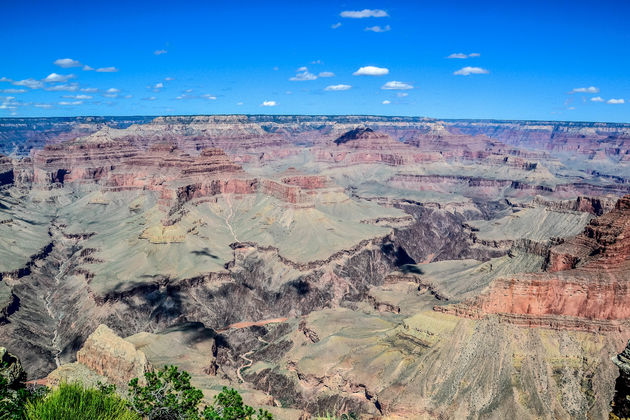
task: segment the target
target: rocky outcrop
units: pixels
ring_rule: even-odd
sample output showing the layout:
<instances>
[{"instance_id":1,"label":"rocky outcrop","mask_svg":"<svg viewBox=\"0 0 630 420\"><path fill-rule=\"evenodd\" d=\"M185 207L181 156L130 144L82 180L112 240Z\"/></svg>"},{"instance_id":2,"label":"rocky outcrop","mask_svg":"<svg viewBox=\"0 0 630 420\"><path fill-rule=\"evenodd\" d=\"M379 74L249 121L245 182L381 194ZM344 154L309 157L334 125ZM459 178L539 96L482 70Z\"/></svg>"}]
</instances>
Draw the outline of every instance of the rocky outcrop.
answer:
<instances>
[{"instance_id":1,"label":"rocky outcrop","mask_svg":"<svg viewBox=\"0 0 630 420\"><path fill-rule=\"evenodd\" d=\"M532 200L532 204L545 206L546 207L558 211L573 211L586 212L594 215L599 216L613 209L615 206L617 199L616 197L598 197L578 196L577 198L568 200L558 200L550 201L538 196Z\"/></svg>"},{"instance_id":2,"label":"rocky outcrop","mask_svg":"<svg viewBox=\"0 0 630 420\"><path fill-rule=\"evenodd\" d=\"M14 355L8 352L5 347L0 347L0 375L7 381L6 386L12 388L25 380L26 374L22 367L20 360Z\"/></svg>"},{"instance_id":3,"label":"rocky outcrop","mask_svg":"<svg viewBox=\"0 0 630 420\"><path fill-rule=\"evenodd\" d=\"M77 363L90 370L108 379L109 382L123 387L132 379L138 377L142 382L144 373L152 369L144 353L136 349L134 345L118 336L106 325L101 324L87 339L82 348L76 353ZM59 376L69 376L66 370L62 375L53 372L50 376L52 383Z\"/></svg>"},{"instance_id":4,"label":"rocky outcrop","mask_svg":"<svg viewBox=\"0 0 630 420\"><path fill-rule=\"evenodd\" d=\"M629 280L630 266L630 195L618 200L613 211L592 220L581 235L551 248L548 273L518 275L496 279L490 286L488 290L473 301L456 308L438 308L442 311L451 311L457 314L477 317L487 314L507 315L506 319L527 325L529 317L538 320L548 318L569 320L565 326L570 328L577 319L577 328L581 329L579 320L584 318L584 329L602 330L607 327L589 326L591 321L616 323L630 319L630 284Z\"/></svg>"},{"instance_id":5,"label":"rocky outcrop","mask_svg":"<svg viewBox=\"0 0 630 420\"><path fill-rule=\"evenodd\" d=\"M334 146L317 148L315 151L316 159L319 161L337 164L354 164L381 163L392 166L399 166L411 161L412 156L409 155L414 152L413 148L398 141L384 133L375 131L370 128L360 127L349 131L340 136L333 142Z\"/></svg>"},{"instance_id":6,"label":"rocky outcrop","mask_svg":"<svg viewBox=\"0 0 630 420\"><path fill-rule=\"evenodd\" d=\"M618 200L613 211L592 220L586 227L583 233L574 238L552 248L550 252L550 272L561 271L586 265L592 264L591 270L595 271L598 267L604 269L617 268L621 265L627 263L630 258L630 195Z\"/></svg>"},{"instance_id":7,"label":"rocky outcrop","mask_svg":"<svg viewBox=\"0 0 630 420\"><path fill-rule=\"evenodd\" d=\"M9 158L0 154L0 187L4 185L10 185L14 183L14 174L13 161Z\"/></svg>"},{"instance_id":8,"label":"rocky outcrop","mask_svg":"<svg viewBox=\"0 0 630 420\"><path fill-rule=\"evenodd\" d=\"M615 394L612 403L611 402L612 410L610 416L610 420L626 419L630 418L630 341L625 349L619 354L612 358L613 363L619 368L619 376L616 381L615 388Z\"/></svg>"}]
</instances>

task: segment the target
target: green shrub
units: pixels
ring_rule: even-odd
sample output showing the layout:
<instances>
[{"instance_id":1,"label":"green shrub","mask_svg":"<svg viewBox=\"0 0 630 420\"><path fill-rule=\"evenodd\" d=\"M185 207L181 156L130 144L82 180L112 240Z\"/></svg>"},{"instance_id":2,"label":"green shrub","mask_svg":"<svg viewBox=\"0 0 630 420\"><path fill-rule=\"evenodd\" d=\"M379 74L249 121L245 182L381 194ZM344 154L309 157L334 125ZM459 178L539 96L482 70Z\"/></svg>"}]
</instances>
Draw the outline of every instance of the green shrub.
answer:
<instances>
[{"instance_id":1,"label":"green shrub","mask_svg":"<svg viewBox=\"0 0 630 420\"><path fill-rule=\"evenodd\" d=\"M156 419L195 419L199 418L198 406L203 397L203 392L190 385L190 375L184 371L180 372L176 366L164 366L164 368L154 372L145 372L146 386L140 386L138 378L132 379L129 384L129 404L135 412L152 420Z\"/></svg>"},{"instance_id":2,"label":"green shrub","mask_svg":"<svg viewBox=\"0 0 630 420\"><path fill-rule=\"evenodd\" d=\"M25 406L25 418L29 420L73 420L77 419L86 420L140 420L140 417L129 409L126 402L114 394L110 390L86 388L79 384L61 384L58 388L50 392L45 398L34 401L28 401Z\"/></svg>"},{"instance_id":3,"label":"green shrub","mask_svg":"<svg viewBox=\"0 0 630 420\"><path fill-rule=\"evenodd\" d=\"M226 388L214 398L213 405L200 412L199 405L203 397L202 391L193 387L190 383L190 375L185 371L179 371L176 366L166 366L158 371L145 373L146 385L141 386L137 377L129 382L129 406L138 414L151 420L270 420L274 419L266 410L253 408L244 404L241 396L236 390Z\"/></svg>"},{"instance_id":4,"label":"green shrub","mask_svg":"<svg viewBox=\"0 0 630 420\"><path fill-rule=\"evenodd\" d=\"M272 420L273 418L271 414L265 410L259 408L257 413L254 408L243 404L242 396L236 390L223 387L223 391L215 396L213 405L210 407L206 407L203 413L204 420Z\"/></svg>"},{"instance_id":5,"label":"green shrub","mask_svg":"<svg viewBox=\"0 0 630 420\"><path fill-rule=\"evenodd\" d=\"M0 420L19 420L23 419L25 406L28 401L35 401L42 398L46 395L47 388L35 386L27 386L25 383L25 375L21 369L21 365L18 364L19 369L13 369L18 373L15 375L8 375L7 372L11 367L4 362L0 364Z\"/></svg>"}]
</instances>

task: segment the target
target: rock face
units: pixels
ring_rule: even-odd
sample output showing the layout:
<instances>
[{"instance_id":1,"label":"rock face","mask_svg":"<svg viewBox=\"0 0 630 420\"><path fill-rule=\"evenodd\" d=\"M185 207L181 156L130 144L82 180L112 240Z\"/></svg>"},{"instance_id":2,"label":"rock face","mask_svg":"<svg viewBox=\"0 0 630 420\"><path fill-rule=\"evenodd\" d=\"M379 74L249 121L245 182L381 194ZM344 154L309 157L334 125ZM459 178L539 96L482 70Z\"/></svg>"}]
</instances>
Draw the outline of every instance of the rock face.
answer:
<instances>
[{"instance_id":1,"label":"rock face","mask_svg":"<svg viewBox=\"0 0 630 420\"><path fill-rule=\"evenodd\" d=\"M101 324L97 328L88 338L81 349L77 353L77 362L91 370L107 378L113 383L124 387L131 379L136 377L142 380L144 373L152 369L144 353L136 349L133 344L121 338L105 325Z\"/></svg>"},{"instance_id":2,"label":"rock face","mask_svg":"<svg viewBox=\"0 0 630 420\"><path fill-rule=\"evenodd\" d=\"M591 221L582 234L560 245L553 247L550 254L550 272L555 272L582 266L593 271L600 269L613 270L625 269L630 259L630 194L618 200L613 211Z\"/></svg>"},{"instance_id":3,"label":"rock face","mask_svg":"<svg viewBox=\"0 0 630 420\"><path fill-rule=\"evenodd\" d=\"M473 316L485 314L500 314L517 323L557 327L565 322L566 327L591 330L622 329L630 315L630 195L618 200L613 211L592 220L586 227L583 233L559 245L552 247L550 251L548 273L529 274L500 278L494 281L486 292L479 296L470 306L464 305L453 309L455 313Z\"/></svg>"},{"instance_id":4,"label":"rock face","mask_svg":"<svg viewBox=\"0 0 630 420\"><path fill-rule=\"evenodd\" d=\"M4 377L7 381L7 386L10 388L25 380L26 374L21 365L19 358L8 352L6 348L0 346L0 376Z\"/></svg>"},{"instance_id":5,"label":"rock face","mask_svg":"<svg viewBox=\"0 0 630 420\"><path fill-rule=\"evenodd\" d=\"M612 403L611 419L625 419L630 418L630 341L625 349L618 355L612 358L613 363L619 368L619 376L616 381L615 388L615 394Z\"/></svg>"},{"instance_id":6,"label":"rock face","mask_svg":"<svg viewBox=\"0 0 630 420\"><path fill-rule=\"evenodd\" d=\"M608 415L616 368L608 360L627 338L629 313L628 270L628 198L617 199L630 191L630 161L626 152L630 125L435 120L419 118L347 116L227 116L168 117L119 121L105 119L39 122L0 120L0 150L12 155L0 160L0 339L11 352L19 355L31 378L48 377L51 383L78 378L90 384L103 380L121 385L153 366L174 363L186 370L209 397L223 386L233 386L289 418L326 412L402 418L603 418Z\"/></svg>"}]
</instances>

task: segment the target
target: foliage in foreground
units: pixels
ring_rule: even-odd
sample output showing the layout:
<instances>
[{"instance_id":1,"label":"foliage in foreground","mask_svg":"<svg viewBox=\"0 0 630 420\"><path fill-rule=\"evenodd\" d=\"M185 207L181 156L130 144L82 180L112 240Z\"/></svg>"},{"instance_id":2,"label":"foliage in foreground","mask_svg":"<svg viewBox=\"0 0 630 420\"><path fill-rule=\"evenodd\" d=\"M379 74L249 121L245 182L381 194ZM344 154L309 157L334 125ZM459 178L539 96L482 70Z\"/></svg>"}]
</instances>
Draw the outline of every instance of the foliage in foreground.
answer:
<instances>
[{"instance_id":1,"label":"foliage in foreground","mask_svg":"<svg viewBox=\"0 0 630 420\"><path fill-rule=\"evenodd\" d=\"M24 409L27 402L32 401L36 401L44 397L46 393L46 387L30 387L26 386L25 381L26 376L21 368L21 365L15 365L19 370L15 376L6 373L13 368L3 361L0 367L0 420L18 420L24 418Z\"/></svg>"},{"instance_id":2,"label":"foliage in foreground","mask_svg":"<svg viewBox=\"0 0 630 420\"><path fill-rule=\"evenodd\" d=\"M156 420L273 420L272 414L262 409L255 409L243 403L241 395L235 390L224 387L222 392L215 396L212 405L199 409L204 393L190 384L190 375L174 366L167 366L154 372L145 373L146 385L141 385L137 377L129 382L128 401L115 394L116 386L99 384L96 388L87 388L79 383L63 383L56 389L50 391L45 387L28 387L25 382L25 375L17 358L13 364L0 364L0 420L139 420L143 419Z\"/></svg>"},{"instance_id":3,"label":"foliage in foreground","mask_svg":"<svg viewBox=\"0 0 630 420\"><path fill-rule=\"evenodd\" d=\"M261 408L259 408L257 413L254 408L243 404L242 396L236 390L223 387L223 391L215 396L213 406L204 408L203 415L204 420L239 420L243 419L260 420L273 420L272 414Z\"/></svg>"},{"instance_id":4,"label":"foliage in foreground","mask_svg":"<svg viewBox=\"0 0 630 420\"><path fill-rule=\"evenodd\" d=\"M108 389L84 388L81 384L60 384L59 388L52 391L44 398L36 401L28 401L25 406L24 417L29 420L48 420L71 419L96 420L140 420L139 416L128 408L127 403Z\"/></svg>"},{"instance_id":5,"label":"foliage in foreground","mask_svg":"<svg viewBox=\"0 0 630 420\"><path fill-rule=\"evenodd\" d=\"M151 420L171 419L176 420L271 420L273 416L265 410L253 408L244 404L241 395L235 390L224 387L222 392L215 397L212 405L200 411L199 406L204 394L190 384L190 375L184 371L180 372L176 366L165 366L158 371L145 373L146 385L141 386L138 378L132 379L129 384L129 405L136 413Z\"/></svg>"}]
</instances>

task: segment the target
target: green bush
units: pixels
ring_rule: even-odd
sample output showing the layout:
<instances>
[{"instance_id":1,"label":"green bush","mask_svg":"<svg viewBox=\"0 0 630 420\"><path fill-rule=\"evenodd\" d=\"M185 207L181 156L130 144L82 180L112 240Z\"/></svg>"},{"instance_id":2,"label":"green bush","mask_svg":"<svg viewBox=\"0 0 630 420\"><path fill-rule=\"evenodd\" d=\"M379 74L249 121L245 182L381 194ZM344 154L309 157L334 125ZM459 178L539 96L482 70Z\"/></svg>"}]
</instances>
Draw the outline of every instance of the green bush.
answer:
<instances>
[{"instance_id":1,"label":"green bush","mask_svg":"<svg viewBox=\"0 0 630 420\"><path fill-rule=\"evenodd\" d=\"M112 393L110 389L102 389L85 388L79 384L60 384L59 388L52 391L44 398L36 401L28 401L25 406L25 418L29 420L74 420L78 419L85 420L140 420L139 416L128 408L126 401Z\"/></svg>"},{"instance_id":2,"label":"green bush","mask_svg":"<svg viewBox=\"0 0 630 420\"><path fill-rule=\"evenodd\" d=\"M241 396L236 390L226 388L214 398L213 405L200 412L199 405L203 397L202 391L193 387L190 383L190 375L184 371L180 372L176 366L164 366L164 368L154 372L145 372L146 385L141 386L138 378L132 379L129 384L129 406L138 414L151 420L273 420L271 414L261 408L257 411L253 408L244 404Z\"/></svg>"},{"instance_id":3,"label":"green bush","mask_svg":"<svg viewBox=\"0 0 630 420\"><path fill-rule=\"evenodd\" d=\"M44 397L47 391L46 387L30 386L25 385L25 374L22 370L19 362L12 367L5 362L0 363L0 420L21 420L24 416L24 412L25 406L28 401L35 401Z\"/></svg>"},{"instance_id":4,"label":"green bush","mask_svg":"<svg viewBox=\"0 0 630 420\"><path fill-rule=\"evenodd\" d=\"M254 408L243 404L242 396L236 390L223 387L223 391L214 397L214 404L210 407L206 407L203 413L204 420L272 420L273 418L271 414L265 410L259 408L257 413Z\"/></svg>"},{"instance_id":5,"label":"green bush","mask_svg":"<svg viewBox=\"0 0 630 420\"><path fill-rule=\"evenodd\" d=\"M140 415L147 417L151 420L156 419L199 419L198 406L203 397L203 392L190 385L190 375L184 371L180 372L176 366L164 366L164 368L154 372L145 372L146 386L140 386L138 378L132 379L129 384L129 403L132 409Z\"/></svg>"}]
</instances>

